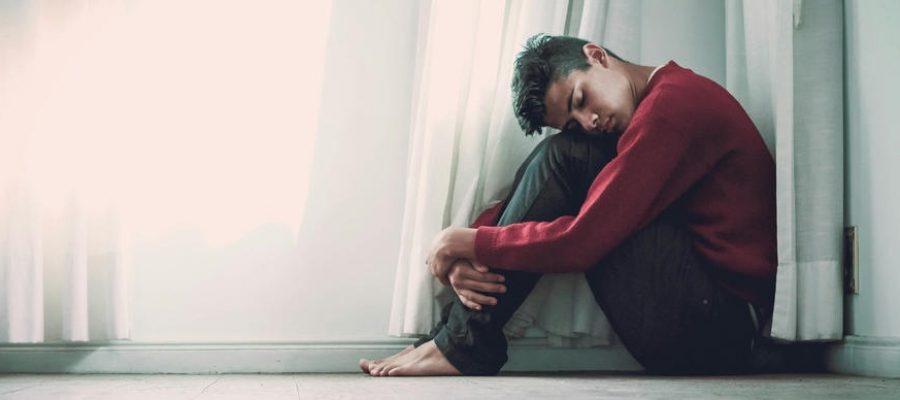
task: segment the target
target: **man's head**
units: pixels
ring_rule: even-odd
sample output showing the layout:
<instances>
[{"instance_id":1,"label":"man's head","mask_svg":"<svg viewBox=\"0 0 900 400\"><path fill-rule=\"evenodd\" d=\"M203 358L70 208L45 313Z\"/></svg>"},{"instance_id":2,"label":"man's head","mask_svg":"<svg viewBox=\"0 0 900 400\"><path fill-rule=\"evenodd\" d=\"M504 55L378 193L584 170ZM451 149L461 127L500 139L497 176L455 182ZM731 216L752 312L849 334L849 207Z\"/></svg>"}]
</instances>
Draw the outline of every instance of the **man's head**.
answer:
<instances>
[{"instance_id":1,"label":"man's head","mask_svg":"<svg viewBox=\"0 0 900 400\"><path fill-rule=\"evenodd\" d=\"M630 64L602 47L579 38L540 34L530 37L516 59L512 80L513 106L520 125L527 135L538 132L544 125L559 129L578 129L590 134L619 133L627 127L637 103L634 92L625 69Z\"/></svg>"}]
</instances>

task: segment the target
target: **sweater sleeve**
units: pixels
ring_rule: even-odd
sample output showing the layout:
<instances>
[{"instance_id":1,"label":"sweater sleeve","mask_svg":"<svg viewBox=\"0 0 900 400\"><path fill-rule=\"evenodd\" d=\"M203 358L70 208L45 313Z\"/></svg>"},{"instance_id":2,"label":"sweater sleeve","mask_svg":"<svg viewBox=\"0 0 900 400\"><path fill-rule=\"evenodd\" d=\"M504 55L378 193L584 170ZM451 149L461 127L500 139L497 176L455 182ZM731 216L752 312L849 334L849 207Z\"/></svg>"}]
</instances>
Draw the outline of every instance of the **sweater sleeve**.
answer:
<instances>
[{"instance_id":1,"label":"sweater sleeve","mask_svg":"<svg viewBox=\"0 0 900 400\"><path fill-rule=\"evenodd\" d=\"M551 222L523 222L497 227L480 226L477 230L475 244L476 260L496 268L548 273L586 271L637 230L653 219L697 181L711 168L710 161L717 154L702 154L713 151L709 145L692 146L699 139L673 127L662 117L657 117L650 123L642 123L625 133L619 140L618 155L600 171L589 189L585 200L577 215L561 217Z\"/></svg>"}]
</instances>

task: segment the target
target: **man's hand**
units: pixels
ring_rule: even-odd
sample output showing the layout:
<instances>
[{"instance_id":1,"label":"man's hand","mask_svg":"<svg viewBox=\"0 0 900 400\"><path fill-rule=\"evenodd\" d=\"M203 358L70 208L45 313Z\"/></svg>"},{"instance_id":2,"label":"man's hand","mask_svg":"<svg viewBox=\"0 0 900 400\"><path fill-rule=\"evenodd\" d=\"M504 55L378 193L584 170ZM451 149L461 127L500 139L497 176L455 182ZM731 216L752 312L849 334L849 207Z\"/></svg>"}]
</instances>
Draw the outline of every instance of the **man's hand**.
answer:
<instances>
[{"instance_id":1,"label":"man's hand","mask_svg":"<svg viewBox=\"0 0 900 400\"><path fill-rule=\"evenodd\" d=\"M454 291L464 305L471 309L480 310L483 305L493 305L497 304L496 298L479 293L506 293L506 286L498 282L504 282L504 278L501 274L490 273L486 266L475 264L474 266L469 260L463 259L457 259L452 265L448 276L451 285Z\"/></svg>"},{"instance_id":2,"label":"man's hand","mask_svg":"<svg viewBox=\"0 0 900 400\"><path fill-rule=\"evenodd\" d=\"M448 275L453 264L458 259L474 259L474 246L476 229L462 228L455 228L451 227L444 230L438 234L433 243L426 262L432 274L444 285L449 285Z\"/></svg>"}]
</instances>

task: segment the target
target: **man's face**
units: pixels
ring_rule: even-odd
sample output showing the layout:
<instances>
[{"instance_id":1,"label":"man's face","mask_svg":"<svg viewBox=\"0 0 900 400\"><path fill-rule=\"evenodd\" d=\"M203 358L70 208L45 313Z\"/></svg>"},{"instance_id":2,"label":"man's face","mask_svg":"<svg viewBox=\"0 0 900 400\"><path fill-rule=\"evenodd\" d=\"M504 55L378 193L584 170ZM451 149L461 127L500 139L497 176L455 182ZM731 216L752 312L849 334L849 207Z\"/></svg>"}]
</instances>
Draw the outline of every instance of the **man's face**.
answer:
<instances>
[{"instance_id":1,"label":"man's face","mask_svg":"<svg viewBox=\"0 0 900 400\"><path fill-rule=\"evenodd\" d=\"M578 128L589 135L618 134L625 130L629 124L635 108L635 99L626 75L619 69L610 67L607 53L598 47L588 49L589 44L585 49L588 54L588 60L591 65L589 69L582 71L578 70L571 72L566 78L550 82L545 98L546 111L544 123L548 126L562 130Z\"/></svg>"}]
</instances>

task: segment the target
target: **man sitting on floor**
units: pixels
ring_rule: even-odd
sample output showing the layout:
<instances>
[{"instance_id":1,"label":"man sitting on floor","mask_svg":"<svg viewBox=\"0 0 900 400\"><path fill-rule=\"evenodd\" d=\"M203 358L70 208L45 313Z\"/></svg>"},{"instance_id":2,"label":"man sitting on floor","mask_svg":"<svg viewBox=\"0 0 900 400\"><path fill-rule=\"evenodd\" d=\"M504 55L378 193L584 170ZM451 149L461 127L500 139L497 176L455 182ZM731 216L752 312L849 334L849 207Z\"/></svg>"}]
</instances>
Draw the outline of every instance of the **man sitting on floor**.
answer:
<instances>
[{"instance_id":1,"label":"man sitting on floor","mask_svg":"<svg viewBox=\"0 0 900 400\"><path fill-rule=\"evenodd\" d=\"M437 279L452 286L458 298L444 308L441 321L429 335L398 354L384 360L359 362L362 369L374 376L434 375L496 375L507 360L507 342L502 328L545 273L584 272L595 298L624 346L647 371L667 374L730 373L747 371L751 350L773 300L776 253L774 162L754 124L737 101L720 85L672 62L656 67L631 64L599 45L576 38L540 34L530 38L516 60L513 82L513 104L520 124L528 135L546 126L563 130L543 140L518 170L512 191L505 201L481 214L471 228L447 228L435 240L426 264Z\"/></svg>"}]
</instances>

